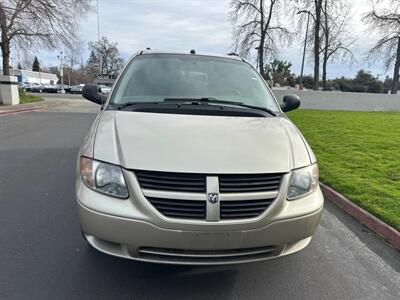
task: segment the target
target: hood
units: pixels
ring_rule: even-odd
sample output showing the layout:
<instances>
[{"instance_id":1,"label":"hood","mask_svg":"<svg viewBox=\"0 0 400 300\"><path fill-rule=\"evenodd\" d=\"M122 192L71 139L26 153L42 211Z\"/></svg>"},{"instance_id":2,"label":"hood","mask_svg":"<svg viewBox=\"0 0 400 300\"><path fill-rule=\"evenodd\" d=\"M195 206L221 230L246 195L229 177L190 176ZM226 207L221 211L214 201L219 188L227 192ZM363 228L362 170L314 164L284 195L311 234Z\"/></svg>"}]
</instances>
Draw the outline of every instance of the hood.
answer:
<instances>
[{"instance_id":1,"label":"hood","mask_svg":"<svg viewBox=\"0 0 400 300\"><path fill-rule=\"evenodd\" d=\"M184 115L116 111L106 111L101 114L97 129L94 144L94 158L100 160L120 165L128 169L175 172L218 174L239 173L245 174L256 173L286 173L292 169L310 164L310 158L306 145L297 129L290 121L283 117L271 118L235 117Z\"/></svg>"}]
</instances>

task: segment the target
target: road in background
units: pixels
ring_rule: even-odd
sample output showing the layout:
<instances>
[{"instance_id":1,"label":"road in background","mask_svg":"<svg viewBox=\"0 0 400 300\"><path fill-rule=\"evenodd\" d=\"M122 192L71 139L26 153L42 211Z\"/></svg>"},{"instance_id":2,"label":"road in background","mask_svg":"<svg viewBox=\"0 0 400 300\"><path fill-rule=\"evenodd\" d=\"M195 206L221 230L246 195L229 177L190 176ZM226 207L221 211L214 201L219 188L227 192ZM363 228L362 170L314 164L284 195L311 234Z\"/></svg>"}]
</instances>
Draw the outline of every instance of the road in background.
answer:
<instances>
[{"instance_id":1,"label":"road in background","mask_svg":"<svg viewBox=\"0 0 400 300\"><path fill-rule=\"evenodd\" d=\"M138 263L133 261L115 258L96 252L86 245L81 235L75 206L74 187L76 158L79 146L94 119L96 114L74 113L34 112L0 117L0 299L400 299L400 255L358 223L328 202L321 223L311 244L302 252L275 260L249 264L218 267L185 267Z\"/></svg>"},{"instance_id":2,"label":"road in background","mask_svg":"<svg viewBox=\"0 0 400 300\"><path fill-rule=\"evenodd\" d=\"M85 99L79 94L68 94L46 93L41 94L33 94L40 96L45 100L42 102L37 102L38 105L42 104L47 107L47 111L51 112L80 113L96 113L100 110L100 106Z\"/></svg>"}]
</instances>

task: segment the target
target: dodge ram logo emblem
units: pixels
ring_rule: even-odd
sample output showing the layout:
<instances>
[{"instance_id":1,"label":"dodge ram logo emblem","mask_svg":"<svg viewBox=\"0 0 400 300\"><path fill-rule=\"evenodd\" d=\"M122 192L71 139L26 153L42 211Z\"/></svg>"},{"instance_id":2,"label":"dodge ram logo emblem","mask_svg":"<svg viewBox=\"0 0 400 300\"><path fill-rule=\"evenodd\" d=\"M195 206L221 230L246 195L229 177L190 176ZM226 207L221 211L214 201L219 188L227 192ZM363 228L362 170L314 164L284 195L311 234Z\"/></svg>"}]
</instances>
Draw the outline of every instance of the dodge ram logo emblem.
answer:
<instances>
[{"instance_id":1,"label":"dodge ram logo emblem","mask_svg":"<svg viewBox=\"0 0 400 300\"><path fill-rule=\"evenodd\" d=\"M212 203L213 204L214 204L218 203L219 199L219 194L217 193L208 193L208 202Z\"/></svg>"}]
</instances>

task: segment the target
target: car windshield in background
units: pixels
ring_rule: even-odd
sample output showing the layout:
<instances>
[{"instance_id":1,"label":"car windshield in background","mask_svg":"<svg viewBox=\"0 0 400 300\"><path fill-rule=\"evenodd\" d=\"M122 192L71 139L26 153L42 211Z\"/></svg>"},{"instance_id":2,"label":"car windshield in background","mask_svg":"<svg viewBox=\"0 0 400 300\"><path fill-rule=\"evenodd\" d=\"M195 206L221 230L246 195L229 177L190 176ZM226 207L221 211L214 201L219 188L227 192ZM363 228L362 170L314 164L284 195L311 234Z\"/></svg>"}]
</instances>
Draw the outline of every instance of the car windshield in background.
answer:
<instances>
[{"instance_id":1,"label":"car windshield in background","mask_svg":"<svg viewBox=\"0 0 400 300\"><path fill-rule=\"evenodd\" d=\"M213 98L221 100L238 102L254 106L267 108L275 112L279 111L276 103L261 77L249 64L231 59L205 56L168 54L147 54L134 58L126 69L118 83L116 89L111 98L111 104L121 105L134 102L161 102L168 98L190 99L197 98Z\"/></svg>"}]
</instances>

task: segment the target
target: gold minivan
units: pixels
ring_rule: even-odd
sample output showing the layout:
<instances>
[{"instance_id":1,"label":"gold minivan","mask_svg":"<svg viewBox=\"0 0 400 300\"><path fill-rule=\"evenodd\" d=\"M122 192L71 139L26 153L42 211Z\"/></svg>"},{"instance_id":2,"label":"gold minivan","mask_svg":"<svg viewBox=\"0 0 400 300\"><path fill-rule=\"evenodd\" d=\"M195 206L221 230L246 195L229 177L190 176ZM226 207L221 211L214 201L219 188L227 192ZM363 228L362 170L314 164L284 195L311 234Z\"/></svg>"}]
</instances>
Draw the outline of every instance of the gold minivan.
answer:
<instances>
[{"instance_id":1,"label":"gold minivan","mask_svg":"<svg viewBox=\"0 0 400 300\"><path fill-rule=\"evenodd\" d=\"M297 96L285 96L280 106L264 80L250 64L233 54L224 56L195 53L158 52L149 50L140 52L130 60L117 80L109 96L102 94L96 85L86 85L82 91L85 98L102 106L101 110L80 149L77 166L76 197L82 231L87 242L97 250L115 256L141 261L173 264L212 265L251 262L274 258L299 251L308 245L319 223L323 207L323 197L319 187L318 169L315 156L300 132L283 113L301 106Z\"/></svg>"}]
</instances>

